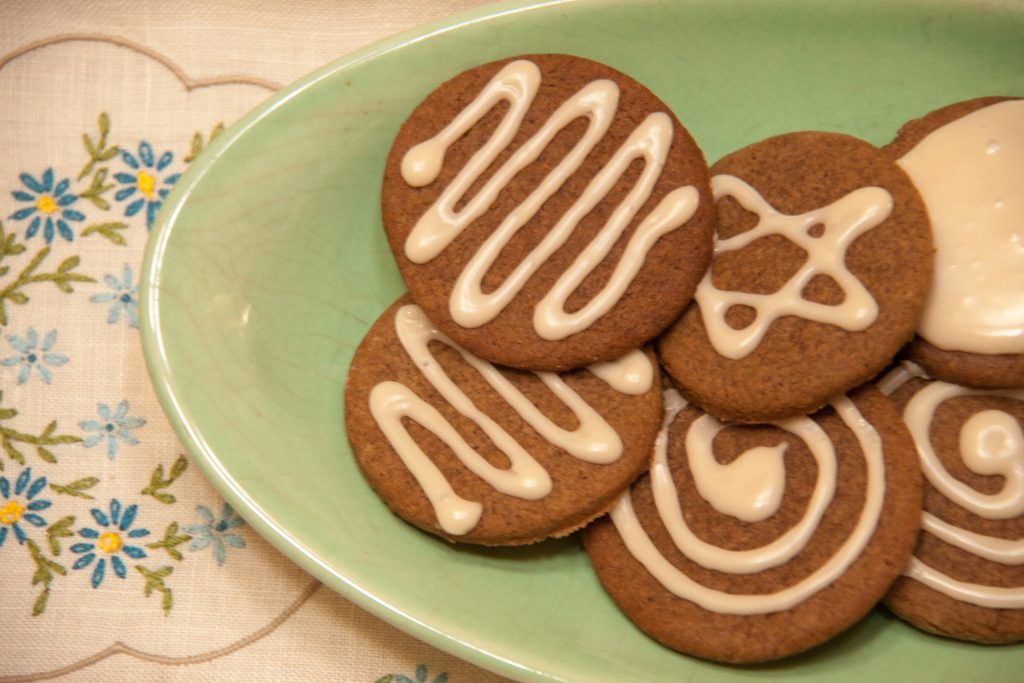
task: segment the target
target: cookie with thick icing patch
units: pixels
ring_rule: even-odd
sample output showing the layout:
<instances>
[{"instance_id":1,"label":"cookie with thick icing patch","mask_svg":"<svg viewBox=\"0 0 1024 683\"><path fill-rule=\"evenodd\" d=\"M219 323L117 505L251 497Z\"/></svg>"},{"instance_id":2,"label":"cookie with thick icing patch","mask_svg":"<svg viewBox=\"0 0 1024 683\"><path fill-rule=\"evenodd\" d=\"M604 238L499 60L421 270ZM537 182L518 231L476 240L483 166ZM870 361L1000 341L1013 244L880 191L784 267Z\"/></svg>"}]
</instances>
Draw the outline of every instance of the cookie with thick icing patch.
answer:
<instances>
[{"instance_id":1,"label":"cookie with thick icing patch","mask_svg":"<svg viewBox=\"0 0 1024 683\"><path fill-rule=\"evenodd\" d=\"M1024 388L1024 169L1024 99L988 97L951 104L904 125L893 142L883 149L912 177L931 215L936 248L934 281L917 336L907 349L907 356L938 379L981 388Z\"/></svg>"},{"instance_id":2,"label":"cookie with thick icing patch","mask_svg":"<svg viewBox=\"0 0 1024 683\"><path fill-rule=\"evenodd\" d=\"M652 351L634 351L617 361L560 374L498 368L457 347L427 319L422 310L405 296L384 312L367 333L351 363L345 387L346 428L354 456L367 481L395 513L420 528L450 540L487 545L520 545L569 534L607 510L616 497L646 468L662 414L659 373Z\"/></svg>"},{"instance_id":3,"label":"cookie with thick icing patch","mask_svg":"<svg viewBox=\"0 0 1024 683\"><path fill-rule=\"evenodd\" d=\"M1024 429L1024 390L979 390L928 379L920 369L909 363L890 372L880 384L900 409L916 444L925 476L923 530L910 563L884 600L886 605L899 616L922 630L958 639L983 643L1008 643L1024 641Z\"/></svg>"},{"instance_id":4,"label":"cookie with thick icing patch","mask_svg":"<svg viewBox=\"0 0 1024 683\"><path fill-rule=\"evenodd\" d=\"M387 159L382 188L382 217L389 244L413 299L450 338L478 356L503 365L529 369L564 370L620 356L653 338L675 318L690 299L710 257L713 208L703 154L669 108L644 86L611 67L575 56L544 54L507 59L473 68L440 85L412 112L399 131Z\"/></svg>"},{"instance_id":5,"label":"cookie with thick icing patch","mask_svg":"<svg viewBox=\"0 0 1024 683\"><path fill-rule=\"evenodd\" d=\"M720 418L744 422L763 422L815 411L832 398L867 381L883 369L915 332L930 282L933 247L927 212L909 178L889 157L870 144L847 135L818 132L798 132L770 138L730 154L711 167L718 220L714 257L692 303L656 343L663 364L689 399Z\"/></svg>"},{"instance_id":6,"label":"cookie with thick icing patch","mask_svg":"<svg viewBox=\"0 0 1024 683\"><path fill-rule=\"evenodd\" d=\"M918 532L922 488L920 471L909 435L893 405L875 389L866 386L810 417L793 418L777 425L727 425L667 392L667 430L659 437L653 467L613 507L610 514L583 530L584 545L602 585L625 614L647 634L670 648L706 659L734 663L766 662L799 653L826 641L866 616L905 567Z\"/></svg>"}]
</instances>

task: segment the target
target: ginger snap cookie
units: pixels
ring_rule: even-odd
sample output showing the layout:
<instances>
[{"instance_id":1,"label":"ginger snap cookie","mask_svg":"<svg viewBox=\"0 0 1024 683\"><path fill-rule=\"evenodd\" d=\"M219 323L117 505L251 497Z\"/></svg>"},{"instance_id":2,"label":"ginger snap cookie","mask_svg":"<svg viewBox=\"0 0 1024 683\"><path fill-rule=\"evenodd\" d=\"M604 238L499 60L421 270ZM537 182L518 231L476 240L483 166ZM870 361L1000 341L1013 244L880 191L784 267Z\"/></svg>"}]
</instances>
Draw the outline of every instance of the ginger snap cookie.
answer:
<instances>
[{"instance_id":1,"label":"ginger snap cookie","mask_svg":"<svg viewBox=\"0 0 1024 683\"><path fill-rule=\"evenodd\" d=\"M796 417L771 425L726 425L667 390L665 427L658 438L652 467L613 507L610 514L582 530L584 545L602 585L625 614L652 638L680 652L716 661L746 663L774 660L818 646L864 617L875 606L905 566L918 533L922 487L920 471L909 435L893 405L873 387L863 387L810 417Z\"/></svg>"},{"instance_id":2,"label":"ginger snap cookie","mask_svg":"<svg viewBox=\"0 0 1024 683\"><path fill-rule=\"evenodd\" d=\"M355 459L369 484L395 513L418 527L449 540L488 545L520 545L569 534L607 510L618 495L647 467L662 413L659 372L653 352L636 350L619 359L560 374L499 368L466 352L445 336L407 296L383 312L358 347L347 376L345 394L346 428Z\"/></svg>"},{"instance_id":3,"label":"ginger snap cookie","mask_svg":"<svg viewBox=\"0 0 1024 683\"><path fill-rule=\"evenodd\" d=\"M611 67L575 56L539 53L473 67L439 86L412 112L399 131L387 159L382 188L382 217L389 244L413 299L448 337L475 355L503 365L529 369L564 370L618 357L658 335L687 304L710 259L713 210L706 164L699 148L668 107L643 85Z\"/></svg>"},{"instance_id":4,"label":"ginger snap cookie","mask_svg":"<svg viewBox=\"0 0 1024 683\"><path fill-rule=\"evenodd\" d=\"M713 263L696 290L695 300L656 343L662 362L687 398L722 419L746 422L764 422L812 412L840 394L867 381L884 369L916 329L931 280L932 242L927 212L909 178L888 156L870 144L847 135L818 132L798 132L770 138L730 154L712 166L712 187L716 203L718 223Z\"/></svg>"},{"instance_id":5,"label":"ginger snap cookie","mask_svg":"<svg viewBox=\"0 0 1024 683\"><path fill-rule=\"evenodd\" d=\"M900 409L914 439L925 476L923 530L909 565L886 597L885 604L899 616L922 630L958 639L983 643L1008 643L1024 641L1024 421L1024 389L980 390L929 379L919 366L907 362L890 372L879 384Z\"/></svg>"},{"instance_id":6,"label":"ginger snap cookie","mask_svg":"<svg viewBox=\"0 0 1024 683\"><path fill-rule=\"evenodd\" d=\"M886 150L908 174L919 190L931 216L936 248L934 279L916 339L909 346L906 355L937 379L980 388L1011 388L1024 386L1024 99L989 97L952 104L906 124Z\"/></svg>"}]
</instances>

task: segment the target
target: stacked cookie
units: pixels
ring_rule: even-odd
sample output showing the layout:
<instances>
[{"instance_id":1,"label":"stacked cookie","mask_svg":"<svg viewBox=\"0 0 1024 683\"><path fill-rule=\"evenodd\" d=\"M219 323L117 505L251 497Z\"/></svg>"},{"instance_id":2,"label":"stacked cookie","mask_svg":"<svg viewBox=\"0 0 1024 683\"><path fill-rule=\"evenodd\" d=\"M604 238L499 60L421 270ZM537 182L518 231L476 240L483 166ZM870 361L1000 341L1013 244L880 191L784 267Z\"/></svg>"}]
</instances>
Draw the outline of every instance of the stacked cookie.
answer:
<instances>
[{"instance_id":1,"label":"stacked cookie","mask_svg":"<svg viewBox=\"0 0 1024 683\"><path fill-rule=\"evenodd\" d=\"M913 445L895 407L867 382L885 368L914 333L931 279L932 240L927 212L910 180L886 154L869 144L845 135L804 131L771 138L725 156L710 168L717 218L715 255L688 308L657 341L658 353L679 394L677 414L670 413L649 476L642 478L604 520L585 531L584 543L604 587L643 630L671 648L706 658L737 663L779 659L821 643L860 620L880 601L909 559L919 528L922 478Z\"/></svg>"},{"instance_id":2,"label":"stacked cookie","mask_svg":"<svg viewBox=\"0 0 1024 683\"><path fill-rule=\"evenodd\" d=\"M983 98L946 106L904 126L886 150L911 177L929 209L936 243L935 277L917 335L905 350L906 360L878 383L899 407L916 444L926 481L922 532L912 560L884 601L895 613L925 631L986 644L1024 641L1024 322L1024 99Z\"/></svg>"},{"instance_id":3,"label":"stacked cookie","mask_svg":"<svg viewBox=\"0 0 1024 683\"><path fill-rule=\"evenodd\" d=\"M924 332L933 301L933 201L914 161L934 129L967 114L908 126L890 147L881 150L847 135L802 132L772 138L729 155L708 169L695 142L664 103L633 79L600 63L564 55L528 55L476 67L441 85L418 106L399 131L387 160L381 210L389 244L409 291L374 323L352 361L346 385L346 424L354 455L368 482L400 517L449 541L517 546L582 530L583 543L606 590L639 627L671 648L730 663L777 659L819 644L859 620L891 590L891 608L923 628L936 623L935 610L914 616L920 596L899 597L929 556L911 559L932 485L922 486L919 436L901 418L908 383L889 398L871 385L907 344L919 362L940 377L930 357L950 347ZM1011 443L1022 416L1007 409L1022 396L1004 385L991 397L1005 416L970 424L977 442L1000 454L980 457L981 507L996 506L1005 521L1024 498L1024 445ZM1011 522L943 522L1006 540L997 555L1022 535L1019 509ZM1024 613L1014 602L1024 576L997 576L999 612ZM997 124L985 119L997 145L1014 146ZM959 626L929 629L966 637ZM1004 641L1023 637L994 625Z\"/></svg>"},{"instance_id":4,"label":"stacked cookie","mask_svg":"<svg viewBox=\"0 0 1024 683\"><path fill-rule=\"evenodd\" d=\"M397 513L417 526L449 539L491 545L516 545L566 535L604 513L647 466L662 416L660 371L652 350L640 348L675 319L690 300L711 256L713 211L704 156L667 107L642 85L603 64L564 55L532 55L471 69L442 85L423 101L400 129L387 162L381 197L386 236L411 294L379 318L354 356L346 390L347 427L355 455L369 482Z\"/></svg>"}]
</instances>

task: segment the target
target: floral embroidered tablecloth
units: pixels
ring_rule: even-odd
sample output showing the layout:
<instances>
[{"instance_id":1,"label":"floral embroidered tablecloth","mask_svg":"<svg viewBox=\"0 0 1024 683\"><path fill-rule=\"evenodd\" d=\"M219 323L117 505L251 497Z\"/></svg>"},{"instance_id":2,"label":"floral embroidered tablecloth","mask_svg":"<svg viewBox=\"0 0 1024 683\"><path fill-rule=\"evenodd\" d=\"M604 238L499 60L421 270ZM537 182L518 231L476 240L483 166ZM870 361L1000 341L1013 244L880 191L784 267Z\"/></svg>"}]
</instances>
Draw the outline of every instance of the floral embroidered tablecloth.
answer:
<instances>
[{"instance_id":1,"label":"floral embroidered tablecloth","mask_svg":"<svg viewBox=\"0 0 1024 683\"><path fill-rule=\"evenodd\" d=\"M480 0L420 0L268 3L38 2L17 0L0 3L0 620L0 682L133 680L478 682L503 680L408 637L321 586L252 532L192 465L161 411L144 366L139 337L137 303L141 258L155 215L182 171L222 129L277 89L318 66L390 33L478 4Z\"/></svg>"}]
</instances>

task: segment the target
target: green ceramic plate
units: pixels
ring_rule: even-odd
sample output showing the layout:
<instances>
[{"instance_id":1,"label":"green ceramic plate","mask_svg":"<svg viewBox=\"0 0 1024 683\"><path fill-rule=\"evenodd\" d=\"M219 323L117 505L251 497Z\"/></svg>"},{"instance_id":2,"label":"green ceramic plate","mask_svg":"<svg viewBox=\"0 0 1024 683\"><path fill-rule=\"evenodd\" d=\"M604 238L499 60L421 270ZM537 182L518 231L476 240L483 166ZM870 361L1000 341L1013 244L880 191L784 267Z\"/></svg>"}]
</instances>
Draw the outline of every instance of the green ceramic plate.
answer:
<instances>
[{"instance_id":1,"label":"green ceramic plate","mask_svg":"<svg viewBox=\"0 0 1024 683\"><path fill-rule=\"evenodd\" d=\"M258 531L318 579L379 616L436 646L510 677L538 681L724 681L803 677L816 680L1021 680L1024 658L1022 647L986 649L925 636L880 613L815 653L776 665L743 670L704 663L661 649L625 620L602 591L581 550L572 539L513 552L456 547L424 535L393 517L364 484L350 456L343 427L342 390L348 362L368 325L404 290L382 235L378 206L379 181L391 137L416 103L441 81L474 64L525 52L570 52L607 62L646 84L675 110L711 159L768 135L806 128L844 131L883 144L902 122L946 103L985 94L1024 94L1024 4L1003 2L729 1L634 1L496 5L387 40L329 65L278 94L219 138L178 183L150 243L145 269L143 330L147 360L165 408L191 454L226 498Z\"/></svg>"}]
</instances>

